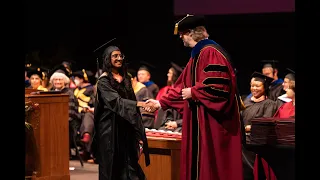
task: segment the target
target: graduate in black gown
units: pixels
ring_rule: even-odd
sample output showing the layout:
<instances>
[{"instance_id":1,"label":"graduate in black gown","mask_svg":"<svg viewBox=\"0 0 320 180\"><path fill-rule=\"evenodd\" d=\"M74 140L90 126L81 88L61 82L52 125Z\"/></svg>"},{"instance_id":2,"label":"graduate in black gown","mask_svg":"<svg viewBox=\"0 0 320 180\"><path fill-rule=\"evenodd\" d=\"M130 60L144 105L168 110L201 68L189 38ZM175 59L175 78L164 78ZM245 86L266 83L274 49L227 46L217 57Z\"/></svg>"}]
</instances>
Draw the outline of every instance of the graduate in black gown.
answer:
<instances>
[{"instance_id":1,"label":"graduate in black gown","mask_svg":"<svg viewBox=\"0 0 320 180\"><path fill-rule=\"evenodd\" d=\"M94 115L95 119L95 129L96 133L94 137L95 144L97 148L97 153L95 155L99 164L99 180L142 180L146 179L143 171L138 163L142 148L145 156L146 167L150 164L146 135L142 122L139 107L145 107L145 102L136 101L136 98L131 83L131 79L127 72L124 56L118 47L114 46L110 46L103 51L103 72L97 82L97 91Z\"/></svg>"},{"instance_id":2,"label":"graduate in black gown","mask_svg":"<svg viewBox=\"0 0 320 180\"><path fill-rule=\"evenodd\" d=\"M279 61L275 60L263 60L261 61L262 65L262 74L271 78L273 78L273 81L269 84L268 91L268 95L267 93L268 99L275 101L277 101L278 97L285 93L285 92L283 89L282 83L285 81L281 78L280 79L278 74L279 66ZM252 93L247 96L247 100L250 100L251 96L252 98Z\"/></svg>"},{"instance_id":3,"label":"graduate in black gown","mask_svg":"<svg viewBox=\"0 0 320 180\"><path fill-rule=\"evenodd\" d=\"M273 80L274 79L257 72L252 73L252 78L250 82L250 89L252 96L251 98L245 100L244 103L245 109L241 113L244 123L246 131L251 131L251 120L255 118L270 118L274 115L277 110L277 103L273 100L269 99L268 95L269 93L269 87ZM245 148L242 149L243 155L244 180L253 180L253 167L256 155L254 152L250 151ZM250 141L250 136L251 135L247 134L246 140L248 144Z\"/></svg>"}]
</instances>

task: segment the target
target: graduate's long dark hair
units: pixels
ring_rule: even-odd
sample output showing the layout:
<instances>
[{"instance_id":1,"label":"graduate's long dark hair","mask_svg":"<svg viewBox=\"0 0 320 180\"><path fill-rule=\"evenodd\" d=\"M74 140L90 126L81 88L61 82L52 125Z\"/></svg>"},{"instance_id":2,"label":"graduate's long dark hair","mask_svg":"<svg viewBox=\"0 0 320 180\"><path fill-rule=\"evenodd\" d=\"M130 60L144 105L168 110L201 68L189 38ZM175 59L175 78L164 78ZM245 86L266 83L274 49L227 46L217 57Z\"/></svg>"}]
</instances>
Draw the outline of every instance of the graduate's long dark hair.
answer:
<instances>
[{"instance_id":1,"label":"graduate's long dark hair","mask_svg":"<svg viewBox=\"0 0 320 180\"><path fill-rule=\"evenodd\" d=\"M175 83L179 77L181 73L182 72L179 72L172 67L169 69L173 71L172 80L171 81L167 81L167 86L172 86L174 83L175 85Z\"/></svg>"},{"instance_id":2,"label":"graduate's long dark hair","mask_svg":"<svg viewBox=\"0 0 320 180\"><path fill-rule=\"evenodd\" d=\"M121 52L120 48L119 48L116 46L108 46L104 51L102 55L103 62L103 66L102 71L107 73L110 80L111 86L115 88L117 90L120 88L119 83L113 78L112 71L113 66L111 62L111 56L112 52L116 51L120 51ZM118 68L119 73L123 78L123 83L124 81L125 88L127 91L128 92L133 92L132 86L131 83L131 79L127 73L127 64L125 59L123 59L122 66L119 70ZM128 93L130 94L129 97L126 98L131 99L135 99L135 96L130 95L133 93Z\"/></svg>"}]
</instances>

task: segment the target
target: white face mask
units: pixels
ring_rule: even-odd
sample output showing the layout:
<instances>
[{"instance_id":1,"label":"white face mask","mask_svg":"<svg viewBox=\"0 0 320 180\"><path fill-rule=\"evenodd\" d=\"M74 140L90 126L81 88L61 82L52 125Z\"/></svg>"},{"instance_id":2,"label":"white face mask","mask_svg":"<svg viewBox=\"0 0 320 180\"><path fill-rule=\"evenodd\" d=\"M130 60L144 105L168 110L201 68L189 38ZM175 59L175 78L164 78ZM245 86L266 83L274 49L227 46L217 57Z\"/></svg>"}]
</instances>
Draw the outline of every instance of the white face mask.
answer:
<instances>
[{"instance_id":1,"label":"white face mask","mask_svg":"<svg viewBox=\"0 0 320 180\"><path fill-rule=\"evenodd\" d=\"M80 81L77 79L75 79L74 82L76 86L79 86L80 85Z\"/></svg>"}]
</instances>

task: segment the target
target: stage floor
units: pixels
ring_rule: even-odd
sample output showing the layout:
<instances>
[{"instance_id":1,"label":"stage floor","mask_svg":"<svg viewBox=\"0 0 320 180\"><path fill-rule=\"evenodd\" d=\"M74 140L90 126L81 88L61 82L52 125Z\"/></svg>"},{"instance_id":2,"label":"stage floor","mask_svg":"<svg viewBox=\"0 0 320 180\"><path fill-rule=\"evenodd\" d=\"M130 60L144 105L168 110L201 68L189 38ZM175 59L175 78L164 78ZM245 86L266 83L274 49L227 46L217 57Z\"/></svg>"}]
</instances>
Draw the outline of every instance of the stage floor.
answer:
<instances>
[{"instance_id":1,"label":"stage floor","mask_svg":"<svg viewBox=\"0 0 320 180\"><path fill-rule=\"evenodd\" d=\"M69 165L70 168L74 168L74 170L70 170L70 179L73 180L98 180L98 165L96 164L84 163L84 165L82 168L79 160L70 160Z\"/></svg>"}]
</instances>

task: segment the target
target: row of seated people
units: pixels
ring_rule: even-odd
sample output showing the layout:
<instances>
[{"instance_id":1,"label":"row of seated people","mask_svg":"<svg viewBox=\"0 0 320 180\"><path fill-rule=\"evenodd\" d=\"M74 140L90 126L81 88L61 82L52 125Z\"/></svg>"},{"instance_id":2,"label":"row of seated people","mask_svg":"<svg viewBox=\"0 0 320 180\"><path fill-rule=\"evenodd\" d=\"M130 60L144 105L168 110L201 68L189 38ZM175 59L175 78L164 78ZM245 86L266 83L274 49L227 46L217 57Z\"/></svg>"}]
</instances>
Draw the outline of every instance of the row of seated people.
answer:
<instances>
[{"instance_id":1,"label":"row of seated people","mask_svg":"<svg viewBox=\"0 0 320 180\"><path fill-rule=\"evenodd\" d=\"M92 72L84 69L80 71L72 72L69 67L64 64L59 64L58 66L54 67L48 77L43 72L41 68L28 68L26 75L29 77L30 87L37 90L46 91L50 90L55 91L59 91L69 95L69 123L70 145L74 146L73 142L73 138L79 134L79 138L78 144L83 148L84 156L92 162L91 153L92 136L94 129L94 113L95 89L93 84L95 80ZM50 86L43 84L46 79L49 79ZM70 88L71 80L74 85L74 88Z\"/></svg>"},{"instance_id":2,"label":"row of seated people","mask_svg":"<svg viewBox=\"0 0 320 180\"><path fill-rule=\"evenodd\" d=\"M241 114L247 134L246 139L246 143L250 143L251 120L257 118L278 118L295 119L295 75L294 71L290 70L285 76L283 80L277 77L277 70L274 65L270 64L266 64L262 69L262 73L257 72L253 73L250 83L250 88L251 94L244 98L243 101L244 108L241 112ZM243 155L244 176L245 180L254 179L262 174L263 177L270 177L267 179L277 179L272 169L265 160L253 152L248 150L244 146L243 151ZM258 167L259 161L263 161L263 170L253 172L253 169L262 169Z\"/></svg>"}]
</instances>

